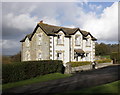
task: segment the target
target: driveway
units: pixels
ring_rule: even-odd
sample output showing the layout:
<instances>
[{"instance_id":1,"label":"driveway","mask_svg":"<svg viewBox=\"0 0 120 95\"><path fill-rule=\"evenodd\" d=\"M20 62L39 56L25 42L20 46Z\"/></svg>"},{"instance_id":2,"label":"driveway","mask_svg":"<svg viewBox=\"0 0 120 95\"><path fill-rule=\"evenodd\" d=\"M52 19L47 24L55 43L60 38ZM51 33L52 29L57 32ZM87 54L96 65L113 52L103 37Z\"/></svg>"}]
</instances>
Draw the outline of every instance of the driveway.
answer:
<instances>
[{"instance_id":1,"label":"driveway","mask_svg":"<svg viewBox=\"0 0 120 95\"><path fill-rule=\"evenodd\" d=\"M40 94L47 94L47 95L49 94L65 92L65 91L78 90L84 88L95 86L102 84L108 83L111 82L118 80L120 80L120 76L117 75L119 75L118 72L120 69L120 65L112 65L110 66L104 67L99 69L86 71L81 72L73 75L73 76L66 78L54 80L48 81L49 82L37 83L33 84L20 87L14 88L9 89L4 91L3 94L4 95L12 94L14 95L14 94L18 95L20 93L23 95Z\"/></svg>"}]
</instances>

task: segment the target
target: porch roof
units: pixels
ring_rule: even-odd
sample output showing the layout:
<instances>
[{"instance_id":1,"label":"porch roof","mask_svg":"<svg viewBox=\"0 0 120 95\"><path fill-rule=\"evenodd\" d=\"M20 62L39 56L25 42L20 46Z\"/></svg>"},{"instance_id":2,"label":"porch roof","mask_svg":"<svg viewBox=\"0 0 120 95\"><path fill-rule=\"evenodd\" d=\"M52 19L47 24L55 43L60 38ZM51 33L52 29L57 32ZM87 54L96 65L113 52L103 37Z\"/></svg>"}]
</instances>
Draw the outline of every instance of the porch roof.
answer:
<instances>
[{"instance_id":1,"label":"porch roof","mask_svg":"<svg viewBox=\"0 0 120 95\"><path fill-rule=\"evenodd\" d=\"M74 51L78 53L86 53L81 49L75 49Z\"/></svg>"}]
</instances>

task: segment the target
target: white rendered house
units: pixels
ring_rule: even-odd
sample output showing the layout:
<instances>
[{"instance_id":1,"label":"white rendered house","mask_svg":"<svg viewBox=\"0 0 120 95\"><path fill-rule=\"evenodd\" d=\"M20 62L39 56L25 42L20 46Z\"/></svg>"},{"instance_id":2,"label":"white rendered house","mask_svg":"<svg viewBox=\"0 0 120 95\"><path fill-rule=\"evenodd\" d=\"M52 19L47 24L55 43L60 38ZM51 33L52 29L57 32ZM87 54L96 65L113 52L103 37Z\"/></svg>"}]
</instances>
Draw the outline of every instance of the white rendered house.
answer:
<instances>
[{"instance_id":1,"label":"white rendered house","mask_svg":"<svg viewBox=\"0 0 120 95\"><path fill-rule=\"evenodd\" d=\"M46 24L41 21L41 22L37 24L36 28L34 30L31 34L26 35L24 39L19 42L22 42L22 46L21 53L22 57L21 60L23 61L27 61L44 60L62 60L64 64L65 63L72 61L94 61L95 59L95 42L97 39L93 37L90 33L79 29L80 28L67 28L58 26L50 25Z\"/></svg>"}]
</instances>

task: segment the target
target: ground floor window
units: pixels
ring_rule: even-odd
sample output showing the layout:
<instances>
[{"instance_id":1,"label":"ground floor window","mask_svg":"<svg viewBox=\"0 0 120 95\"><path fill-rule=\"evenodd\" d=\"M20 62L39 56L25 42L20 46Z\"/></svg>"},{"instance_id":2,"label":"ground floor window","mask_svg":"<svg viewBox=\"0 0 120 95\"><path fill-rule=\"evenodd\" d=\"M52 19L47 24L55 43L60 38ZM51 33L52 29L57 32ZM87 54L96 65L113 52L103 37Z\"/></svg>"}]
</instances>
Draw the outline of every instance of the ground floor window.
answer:
<instances>
[{"instance_id":1,"label":"ground floor window","mask_svg":"<svg viewBox=\"0 0 120 95\"><path fill-rule=\"evenodd\" d=\"M42 54L40 53L38 53L38 60L41 60L42 58Z\"/></svg>"},{"instance_id":2,"label":"ground floor window","mask_svg":"<svg viewBox=\"0 0 120 95\"><path fill-rule=\"evenodd\" d=\"M30 53L28 52L26 52L26 61L29 61L30 59Z\"/></svg>"},{"instance_id":3,"label":"ground floor window","mask_svg":"<svg viewBox=\"0 0 120 95\"><path fill-rule=\"evenodd\" d=\"M57 60L62 60L63 58L63 53L61 52L57 52Z\"/></svg>"}]
</instances>

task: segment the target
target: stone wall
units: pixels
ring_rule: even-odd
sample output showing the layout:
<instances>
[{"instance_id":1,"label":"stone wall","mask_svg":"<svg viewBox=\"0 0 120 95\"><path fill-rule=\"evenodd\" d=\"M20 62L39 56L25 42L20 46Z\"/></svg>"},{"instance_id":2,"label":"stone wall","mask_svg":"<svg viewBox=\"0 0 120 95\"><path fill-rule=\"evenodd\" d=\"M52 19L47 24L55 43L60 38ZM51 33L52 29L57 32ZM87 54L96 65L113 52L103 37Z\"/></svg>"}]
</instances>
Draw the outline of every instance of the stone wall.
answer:
<instances>
[{"instance_id":1,"label":"stone wall","mask_svg":"<svg viewBox=\"0 0 120 95\"><path fill-rule=\"evenodd\" d=\"M71 67L70 64L67 64L65 68L65 73L69 73L68 74L72 73L79 72L87 70L91 70L92 69L92 65L90 64L91 65L86 65L75 67ZM110 63L102 63L96 64L96 69L108 66L113 64L112 60Z\"/></svg>"}]
</instances>

